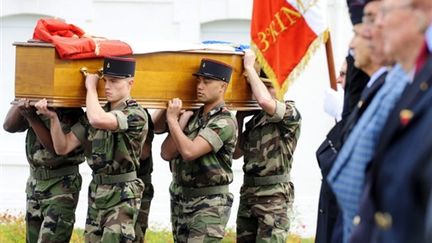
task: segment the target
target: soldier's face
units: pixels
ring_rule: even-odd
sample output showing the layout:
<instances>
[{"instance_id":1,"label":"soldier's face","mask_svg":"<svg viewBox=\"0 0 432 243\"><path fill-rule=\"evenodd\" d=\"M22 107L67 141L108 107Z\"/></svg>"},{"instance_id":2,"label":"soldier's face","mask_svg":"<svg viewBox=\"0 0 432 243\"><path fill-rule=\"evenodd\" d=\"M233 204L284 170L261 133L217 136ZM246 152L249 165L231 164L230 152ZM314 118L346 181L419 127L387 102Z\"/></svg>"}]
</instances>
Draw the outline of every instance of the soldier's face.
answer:
<instances>
[{"instance_id":1,"label":"soldier's face","mask_svg":"<svg viewBox=\"0 0 432 243\"><path fill-rule=\"evenodd\" d=\"M129 78L118 78L107 76L104 77L105 85L105 93L107 101L111 103L114 103L118 101L122 100L130 95L130 91L132 83L133 83L133 79Z\"/></svg>"},{"instance_id":2,"label":"soldier's face","mask_svg":"<svg viewBox=\"0 0 432 243\"><path fill-rule=\"evenodd\" d=\"M197 97L198 101L205 103L211 103L223 97L225 89L227 84L225 82L216 80L209 79L199 76L197 79Z\"/></svg>"}]
</instances>

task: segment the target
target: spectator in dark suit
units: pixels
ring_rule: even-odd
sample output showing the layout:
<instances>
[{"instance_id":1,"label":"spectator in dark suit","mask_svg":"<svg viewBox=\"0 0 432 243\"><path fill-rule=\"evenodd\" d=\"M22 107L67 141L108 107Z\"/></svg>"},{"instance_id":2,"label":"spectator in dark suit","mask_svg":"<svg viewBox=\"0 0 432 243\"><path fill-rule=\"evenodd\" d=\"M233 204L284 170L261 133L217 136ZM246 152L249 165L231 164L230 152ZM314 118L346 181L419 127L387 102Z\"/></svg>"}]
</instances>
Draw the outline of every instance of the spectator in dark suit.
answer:
<instances>
[{"instance_id":1,"label":"spectator in dark suit","mask_svg":"<svg viewBox=\"0 0 432 243\"><path fill-rule=\"evenodd\" d=\"M429 137L432 118L430 107L432 103L432 90L428 90L432 82L432 61L427 46L423 44L424 40L422 32L427 28L425 15L412 3L393 0L384 0L379 15L379 25L384 26L385 52L393 56L401 64L405 71L416 75L413 81L405 89L388 117L378 142L374 157L371 163L371 169L367 170L366 185L361 200L358 218L358 224L355 229L350 242L427 242L424 237L425 221L425 203L419 203L425 196L418 192L424 188L418 179L418 175L412 171L419 162L424 160L424 151L430 151L432 147ZM424 137L420 143L415 142ZM415 64L423 63L421 67ZM421 46L425 47L421 53Z\"/></svg>"}]
</instances>

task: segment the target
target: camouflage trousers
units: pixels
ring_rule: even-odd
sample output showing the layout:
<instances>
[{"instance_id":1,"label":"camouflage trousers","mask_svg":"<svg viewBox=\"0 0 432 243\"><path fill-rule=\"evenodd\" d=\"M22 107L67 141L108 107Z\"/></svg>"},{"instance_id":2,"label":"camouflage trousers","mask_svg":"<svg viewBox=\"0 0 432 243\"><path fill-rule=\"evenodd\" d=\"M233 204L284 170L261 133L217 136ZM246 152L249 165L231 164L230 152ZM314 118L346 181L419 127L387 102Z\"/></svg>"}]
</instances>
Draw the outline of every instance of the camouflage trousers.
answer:
<instances>
[{"instance_id":1,"label":"camouflage trousers","mask_svg":"<svg viewBox=\"0 0 432 243\"><path fill-rule=\"evenodd\" d=\"M292 210L292 206L294 199L294 188L292 183L281 183L281 184L257 187L252 187L242 186L240 201L237 217L237 243L246 242L273 242L271 243L278 242L285 243L288 239L290 223L290 218Z\"/></svg>"},{"instance_id":2,"label":"camouflage trousers","mask_svg":"<svg viewBox=\"0 0 432 243\"><path fill-rule=\"evenodd\" d=\"M77 206L79 195L79 191L81 187L81 178L79 174L45 180L36 180L30 177L27 184L26 217L26 240L28 243L45 242L67 242L70 240L75 221L75 210Z\"/></svg>"},{"instance_id":3,"label":"camouflage trousers","mask_svg":"<svg viewBox=\"0 0 432 243\"><path fill-rule=\"evenodd\" d=\"M148 220L151 202L152 199L154 194L154 189L152 184L145 183L145 189L141 201L141 205L138 216L136 225L135 226L135 233L136 237L134 242L138 242L143 243L145 238L145 234L148 227Z\"/></svg>"},{"instance_id":4,"label":"camouflage trousers","mask_svg":"<svg viewBox=\"0 0 432 243\"><path fill-rule=\"evenodd\" d=\"M229 218L233 201L233 197L232 193L204 196L188 199L186 199L174 194L171 190L171 219L174 241L175 242L183 243L208 242L221 242L225 234L225 228Z\"/></svg>"},{"instance_id":5,"label":"camouflage trousers","mask_svg":"<svg viewBox=\"0 0 432 243\"><path fill-rule=\"evenodd\" d=\"M99 185L94 183L94 180L90 183L88 199L88 209L85 230L85 242L101 242L106 243L113 242L133 242L135 238L135 227L141 202L141 198L144 185L141 180L137 180L130 182L119 183L112 185Z\"/></svg>"}]
</instances>

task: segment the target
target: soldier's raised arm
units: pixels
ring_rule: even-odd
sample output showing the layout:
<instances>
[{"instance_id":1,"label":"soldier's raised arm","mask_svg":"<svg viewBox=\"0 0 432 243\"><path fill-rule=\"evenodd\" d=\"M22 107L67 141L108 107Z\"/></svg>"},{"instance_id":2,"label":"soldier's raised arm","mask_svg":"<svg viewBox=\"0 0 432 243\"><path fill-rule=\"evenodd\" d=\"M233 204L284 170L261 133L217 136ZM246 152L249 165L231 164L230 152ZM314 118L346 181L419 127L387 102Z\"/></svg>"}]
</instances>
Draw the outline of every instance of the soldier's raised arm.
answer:
<instances>
[{"instance_id":1,"label":"soldier's raised arm","mask_svg":"<svg viewBox=\"0 0 432 243\"><path fill-rule=\"evenodd\" d=\"M89 122L91 126L98 129L115 130L119 127L118 121L115 114L111 112L106 112L101 106L98 99L97 87L100 77L96 74L87 74L85 82L87 91L86 98L86 104L87 112L86 112ZM105 82L109 84L110 83L122 82L115 78L105 77ZM133 79L130 78L127 82L133 83Z\"/></svg>"},{"instance_id":2,"label":"soldier's raised arm","mask_svg":"<svg viewBox=\"0 0 432 243\"><path fill-rule=\"evenodd\" d=\"M162 144L161 151L161 156L164 160L169 161L176 157L178 153L176 146L170 134L168 134L168 135ZM180 115L179 120L179 124L181 129L184 130L190 118L193 114L193 112L191 111L183 111Z\"/></svg>"},{"instance_id":3,"label":"soldier's raised arm","mask_svg":"<svg viewBox=\"0 0 432 243\"><path fill-rule=\"evenodd\" d=\"M19 110L20 108L19 109L20 103L22 106L22 101L19 101L19 103L11 106L5 118L3 125L3 129L8 132L10 133L21 132L25 131L29 126L29 125L26 119L21 114Z\"/></svg>"},{"instance_id":4,"label":"soldier's raised arm","mask_svg":"<svg viewBox=\"0 0 432 243\"><path fill-rule=\"evenodd\" d=\"M39 113L47 116L50 120L50 130L53 146L56 153L60 155L65 155L67 154L82 144L78 139L74 134L75 133L70 132L66 134L63 131L61 126L60 121L56 113L48 108L46 99L42 99L37 102L35 106Z\"/></svg>"},{"instance_id":5,"label":"soldier's raised arm","mask_svg":"<svg viewBox=\"0 0 432 243\"><path fill-rule=\"evenodd\" d=\"M246 72L246 76L252 90L253 94L257 101L259 105L265 112L271 116L276 112L276 100L272 96L265 85L261 80L254 67L256 57L253 51L247 50L244 56L244 67Z\"/></svg>"}]
</instances>

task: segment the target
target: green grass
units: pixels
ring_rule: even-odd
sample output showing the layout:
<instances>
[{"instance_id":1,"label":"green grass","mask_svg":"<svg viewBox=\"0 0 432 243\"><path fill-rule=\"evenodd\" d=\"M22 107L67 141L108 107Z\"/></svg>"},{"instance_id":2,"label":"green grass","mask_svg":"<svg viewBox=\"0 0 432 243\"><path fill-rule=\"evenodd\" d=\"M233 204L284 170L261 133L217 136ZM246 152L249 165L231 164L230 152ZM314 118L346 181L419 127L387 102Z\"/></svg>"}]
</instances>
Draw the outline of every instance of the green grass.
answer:
<instances>
[{"instance_id":1,"label":"green grass","mask_svg":"<svg viewBox=\"0 0 432 243\"><path fill-rule=\"evenodd\" d=\"M18 243L25 242L25 223L23 215L13 216L7 213L0 213L0 243ZM152 228L146 231L146 243L160 243L173 242L172 238L172 234L170 230L163 228ZM291 235L286 243L313 243L315 239L311 238L302 238L295 235ZM83 231L82 229L74 229L74 231L70 242L75 243L79 243L84 242ZM227 243L235 242L236 235L235 234L234 229L228 229L226 234L222 242Z\"/></svg>"}]
</instances>

